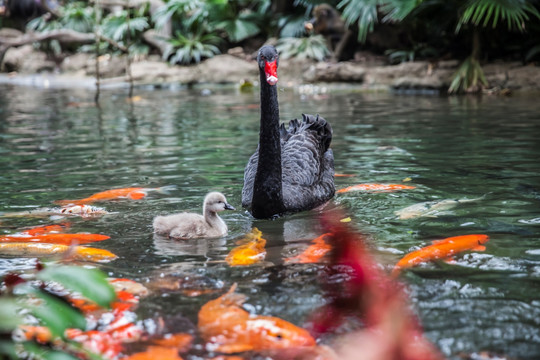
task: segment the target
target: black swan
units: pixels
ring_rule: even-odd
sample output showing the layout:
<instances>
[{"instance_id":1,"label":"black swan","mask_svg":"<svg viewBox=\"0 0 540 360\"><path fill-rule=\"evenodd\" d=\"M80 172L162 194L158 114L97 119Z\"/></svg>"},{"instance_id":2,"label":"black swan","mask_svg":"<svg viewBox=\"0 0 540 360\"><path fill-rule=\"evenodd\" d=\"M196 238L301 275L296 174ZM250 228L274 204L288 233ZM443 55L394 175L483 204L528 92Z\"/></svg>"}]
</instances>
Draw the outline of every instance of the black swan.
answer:
<instances>
[{"instance_id":1,"label":"black swan","mask_svg":"<svg viewBox=\"0 0 540 360\"><path fill-rule=\"evenodd\" d=\"M178 239L209 238L220 237L226 235L228 231L227 226L217 213L221 211L235 209L227 201L224 195L218 192L211 192L206 195L203 205L203 215L192 213L182 213L164 216L156 216L153 222L154 232L161 235L166 235L172 238Z\"/></svg>"},{"instance_id":2,"label":"black swan","mask_svg":"<svg viewBox=\"0 0 540 360\"><path fill-rule=\"evenodd\" d=\"M288 212L295 212L312 209L323 204L333 197L335 192L334 179L334 165L333 152L329 148L332 137L331 125L323 117L303 114L301 120L294 119L289 122L288 129L279 124L279 111L277 93L277 80L278 54L275 47L266 45L259 50L257 59L260 73L260 88L261 110L259 144L257 149L250 159L245 169L242 196L242 205L248 209L255 218L268 218Z\"/></svg>"}]
</instances>

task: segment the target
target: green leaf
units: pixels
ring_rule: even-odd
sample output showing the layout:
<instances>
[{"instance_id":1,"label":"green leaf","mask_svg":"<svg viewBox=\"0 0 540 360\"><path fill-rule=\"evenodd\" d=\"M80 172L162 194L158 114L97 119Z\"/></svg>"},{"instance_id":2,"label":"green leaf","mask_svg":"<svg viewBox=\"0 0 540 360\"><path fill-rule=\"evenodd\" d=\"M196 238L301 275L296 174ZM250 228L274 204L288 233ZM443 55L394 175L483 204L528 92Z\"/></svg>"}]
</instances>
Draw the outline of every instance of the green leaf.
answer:
<instances>
[{"instance_id":1,"label":"green leaf","mask_svg":"<svg viewBox=\"0 0 540 360\"><path fill-rule=\"evenodd\" d=\"M540 13L531 2L520 0L470 0L464 9L456 28L456 33L460 31L462 25L471 23L476 26L488 27L490 23L494 29L499 22L506 21L509 30L516 29L520 31L525 31L525 24L529 19L529 14L540 19Z\"/></svg>"},{"instance_id":2,"label":"green leaf","mask_svg":"<svg viewBox=\"0 0 540 360\"><path fill-rule=\"evenodd\" d=\"M108 307L111 302L115 300L116 296L113 288L107 280L104 273L97 269L91 269L75 266L49 266L37 274L37 278L44 281L54 281L63 285L66 289L80 293L81 295L103 307Z\"/></svg>"},{"instance_id":3,"label":"green leaf","mask_svg":"<svg viewBox=\"0 0 540 360\"><path fill-rule=\"evenodd\" d=\"M0 358L3 359L7 359L18 360L19 358L16 351L15 344L11 341L0 340Z\"/></svg>"},{"instance_id":4,"label":"green leaf","mask_svg":"<svg viewBox=\"0 0 540 360\"><path fill-rule=\"evenodd\" d=\"M298 38L280 38L276 47L282 58L290 58L294 57L300 59L305 59L310 58L319 61L323 60L330 53L327 47L325 39L322 35L311 35L313 36Z\"/></svg>"},{"instance_id":5,"label":"green leaf","mask_svg":"<svg viewBox=\"0 0 540 360\"><path fill-rule=\"evenodd\" d=\"M365 42L368 33L373 31L374 25L378 22L377 11L377 7L381 1L378 0L342 0L337 6L338 9L344 9L342 14L348 25L357 22L358 26L358 38L361 42Z\"/></svg>"},{"instance_id":6,"label":"green leaf","mask_svg":"<svg viewBox=\"0 0 540 360\"><path fill-rule=\"evenodd\" d=\"M33 315L41 321L51 332L54 337L63 337L66 329L71 328L75 328L84 329L86 326L86 320L82 314L67 303L48 294L42 290L32 289L30 293L41 300L40 305L30 305L29 307Z\"/></svg>"},{"instance_id":7,"label":"green leaf","mask_svg":"<svg viewBox=\"0 0 540 360\"><path fill-rule=\"evenodd\" d=\"M226 31L230 40L234 42L239 42L245 39L255 35L259 33L260 31L259 27L253 22L238 18L231 21L226 21L219 23L216 27L222 29Z\"/></svg>"},{"instance_id":8,"label":"green leaf","mask_svg":"<svg viewBox=\"0 0 540 360\"><path fill-rule=\"evenodd\" d=\"M15 299L9 298L0 298L0 333L5 332L9 332L16 328L20 324L22 323L22 317L18 315L18 313L20 306L16 303Z\"/></svg>"}]
</instances>

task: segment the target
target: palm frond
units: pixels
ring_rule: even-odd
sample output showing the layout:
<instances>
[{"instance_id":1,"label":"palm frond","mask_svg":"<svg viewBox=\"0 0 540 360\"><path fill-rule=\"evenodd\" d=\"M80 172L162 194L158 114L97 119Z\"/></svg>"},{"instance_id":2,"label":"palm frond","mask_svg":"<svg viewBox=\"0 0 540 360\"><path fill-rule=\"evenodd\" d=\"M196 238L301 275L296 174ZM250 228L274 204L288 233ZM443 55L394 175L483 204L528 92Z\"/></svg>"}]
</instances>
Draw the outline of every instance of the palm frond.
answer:
<instances>
[{"instance_id":1,"label":"palm frond","mask_svg":"<svg viewBox=\"0 0 540 360\"><path fill-rule=\"evenodd\" d=\"M470 0L465 8L456 28L456 33L460 31L461 27L465 24L471 23L477 26L487 27L491 23L492 28L495 28L499 22L506 22L508 30L516 29L524 32L526 22L530 19L529 16L533 16L540 19L540 13L531 2L523 0Z\"/></svg>"},{"instance_id":2,"label":"palm frond","mask_svg":"<svg viewBox=\"0 0 540 360\"><path fill-rule=\"evenodd\" d=\"M477 59L471 56L470 56L461 64L454 76L448 91L449 94L453 94L463 92L479 92L482 88L487 87L488 84L481 66Z\"/></svg>"},{"instance_id":3,"label":"palm frond","mask_svg":"<svg viewBox=\"0 0 540 360\"><path fill-rule=\"evenodd\" d=\"M313 36L298 38L280 38L276 47L282 58L312 59L317 61L321 61L330 54L330 52L327 47L324 37L320 35L311 35Z\"/></svg>"},{"instance_id":4,"label":"palm frond","mask_svg":"<svg viewBox=\"0 0 540 360\"><path fill-rule=\"evenodd\" d=\"M342 0L337 7L338 9L342 9L342 14L345 19L347 24L350 25L356 22L358 25L358 39L363 42L365 42L368 33L373 31L375 25L378 21L377 10L380 0Z\"/></svg>"}]
</instances>

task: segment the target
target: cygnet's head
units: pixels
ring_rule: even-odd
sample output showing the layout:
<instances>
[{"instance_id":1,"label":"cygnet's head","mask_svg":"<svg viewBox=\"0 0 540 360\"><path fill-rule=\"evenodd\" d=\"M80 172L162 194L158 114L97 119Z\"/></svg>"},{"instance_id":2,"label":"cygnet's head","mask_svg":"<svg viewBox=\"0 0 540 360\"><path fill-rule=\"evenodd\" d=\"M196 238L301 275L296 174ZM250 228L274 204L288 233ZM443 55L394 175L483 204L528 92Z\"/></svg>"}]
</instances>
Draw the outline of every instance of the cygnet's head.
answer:
<instances>
[{"instance_id":1,"label":"cygnet's head","mask_svg":"<svg viewBox=\"0 0 540 360\"><path fill-rule=\"evenodd\" d=\"M234 207L227 203L226 197L222 193L216 192L211 192L206 195L204 202L205 211L218 212L225 210L235 210Z\"/></svg>"}]
</instances>

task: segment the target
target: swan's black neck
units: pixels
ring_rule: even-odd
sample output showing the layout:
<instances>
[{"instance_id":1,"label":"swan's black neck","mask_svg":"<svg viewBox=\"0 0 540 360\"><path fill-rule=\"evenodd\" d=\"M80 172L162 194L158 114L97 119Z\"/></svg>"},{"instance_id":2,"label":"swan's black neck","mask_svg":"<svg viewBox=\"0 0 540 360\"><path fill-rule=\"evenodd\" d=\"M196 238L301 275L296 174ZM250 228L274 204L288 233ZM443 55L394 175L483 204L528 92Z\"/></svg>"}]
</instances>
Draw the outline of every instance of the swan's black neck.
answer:
<instances>
[{"instance_id":1,"label":"swan's black neck","mask_svg":"<svg viewBox=\"0 0 540 360\"><path fill-rule=\"evenodd\" d=\"M268 85L263 69L260 72L260 80L261 88L260 92L261 110L258 164L255 177L251 211L253 216L257 218L268 218L284 212L284 208L282 190L282 175L281 152L279 124L279 111L277 93L277 85Z\"/></svg>"}]
</instances>

